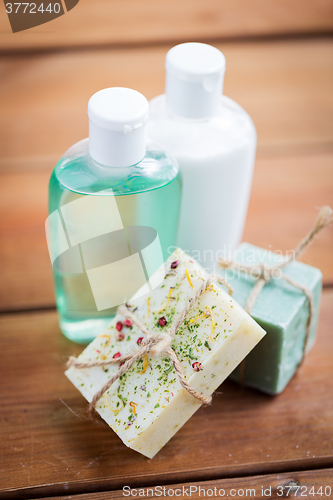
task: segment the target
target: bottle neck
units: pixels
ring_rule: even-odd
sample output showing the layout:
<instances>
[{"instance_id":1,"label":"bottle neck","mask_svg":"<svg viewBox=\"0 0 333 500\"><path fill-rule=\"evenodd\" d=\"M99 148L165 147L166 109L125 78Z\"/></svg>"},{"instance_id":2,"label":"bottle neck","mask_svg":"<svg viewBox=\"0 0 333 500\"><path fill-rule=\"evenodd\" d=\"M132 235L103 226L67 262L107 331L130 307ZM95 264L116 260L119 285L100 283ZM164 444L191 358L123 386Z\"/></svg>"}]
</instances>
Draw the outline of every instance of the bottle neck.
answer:
<instances>
[{"instance_id":1,"label":"bottle neck","mask_svg":"<svg viewBox=\"0 0 333 500\"><path fill-rule=\"evenodd\" d=\"M146 153L146 125L135 128L125 131L116 131L103 128L96 124L91 120L89 120L89 153L93 160L106 167L128 167L139 163L144 157Z\"/></svg>"}]
</instances>

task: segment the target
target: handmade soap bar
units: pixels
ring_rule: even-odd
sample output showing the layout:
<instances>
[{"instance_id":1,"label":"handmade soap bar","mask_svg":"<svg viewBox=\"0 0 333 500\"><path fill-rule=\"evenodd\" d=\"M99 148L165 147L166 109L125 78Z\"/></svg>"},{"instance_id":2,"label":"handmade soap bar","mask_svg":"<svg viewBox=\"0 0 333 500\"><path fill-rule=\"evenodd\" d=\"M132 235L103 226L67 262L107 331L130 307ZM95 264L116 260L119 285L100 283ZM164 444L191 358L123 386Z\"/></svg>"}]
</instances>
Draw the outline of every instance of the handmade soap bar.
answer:
<instances>
[{"instance_id":1,"label":"handmade soap bar","mask_svg":"<svg viewBox=\"0 0 333 500\"><path fill-rule=\"evenodd\" d=\"M120 437L127 446L151 458L160 450L201 405L200 401L188 393L181 385L170 358L164 353L159 355L143 357L116 381L97 403L96 410ZM264 330L219 286L214 284L205 291L190 311L177 331L171 345L180 361L186 379L192 387L205 396L209 396L235 368L264 335ZM178 248L165 263L165 277L162 283L151 295L130 301L127 305L143 323L151 334L159 334L168 330L207 276L202 267ZM78 361L99 360L135 352L142 341L143 335L136 325L126 322L123 316L117 315L106 330L89 345L79 357ZM118 369L118 365L110 364L104 367L93 367L81 369L71 367L66 372L67 376L89 402Z\"/></svg>"},{"instance_id":2,"label":"handmade soap bar","mask_svg":"<svg viewBox=\"0 0 333 500\"><path fill-rule=\"evenodd\" d=\"M268 332L263 341L246 357L243 376L245 384L272 395L281 393L294 374L302 359L306 333L306 325L309 315L309 303L304 293L299 289L287 283L281 279L274 279L264 286L256 300L251 313L252 317ZM283 273L299 283L306 286L312 291L314 302L314 311L306 353L310 350L315 340L321 292L322 275L318 269L297 261L294 261L283 269ZM245 243L237 247L233 260L255 266L259 261L272 266L282 261L283 256ZM227 278L234 289L233 298L244 307L248 297L255 283L255 279L244 273L231 270L223 270L222 275ZM230 377L235 380L239 380L240 374L240 366Z\"/></svg>"}]
</instances>

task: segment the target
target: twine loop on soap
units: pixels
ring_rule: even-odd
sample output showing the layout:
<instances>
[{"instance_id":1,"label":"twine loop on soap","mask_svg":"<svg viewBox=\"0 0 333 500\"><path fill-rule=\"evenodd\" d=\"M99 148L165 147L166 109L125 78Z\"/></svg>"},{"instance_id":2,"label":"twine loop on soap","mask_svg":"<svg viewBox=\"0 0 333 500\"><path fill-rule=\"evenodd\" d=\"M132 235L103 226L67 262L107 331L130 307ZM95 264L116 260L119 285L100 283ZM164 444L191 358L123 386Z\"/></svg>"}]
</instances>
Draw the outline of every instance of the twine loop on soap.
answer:
<instances>
[{"instance_id":1,"label":"twine loop on soap","mask_svg":"<svg viewBox=\"0 0 333 500\"><path fill-rule=\"evenodd\" d=\"M309 305L309 314L306 327L306 332L305 341L303 347L303 354L299 366L303 363L309 338L314 310L313 295L311 290L304 285L283 274L282 269L296 259L310 244L318 233L323 229L329 226L333 222L332 209L328 206L321 207L316 221L313 227L297 246L294 252L281 262L273 266L268 266L264 263L260 263L253 266L239 263L235 261L220 258L218 262L221 268L232 269L248 274L257 279L255 284L250 293L245 306L245 310L250 314L257 299L262 289L272 278L277 279L282 279L291 285L301 290L306 295ZM240 367L241 373L240 378L243 383L244 381L245 358Z\"/></svg>"},{"instance_id":2,"label":"twine loop on soap","mask_svg":"<svg viewBox=\"0 0 333 500\"><path fill-rule=\"evenodd\" d=\"M145 326L129 308L123 305L119 306L117 313L131 320L139 329L144 335L140 348L132 354L128 354L120 357L103 360L81 362L78 358L70 357L67 363L67 367L83 368L99 367L121 362L121 364L118 369L98 392L94 396L89 406L90 414L94 411L97 403L101 397L121 375L127 371L134 363L138 361L144 356L149 354L157 356L164 353L170 357L181 385L186 391L204 404L211 404L212 396L206 397L197 391L188 383L183 372L181 364L175 352L171 346L172 341L178 329L183 322L189 312L196 303L204 291L215 282L222 284L227 288L230 295L232 294L232 289L230 285L224 278L217 274L210 274L203 282L181 312L176 320L171 326L168 331L157 334L151 334Z\"/></svg>"}]
</instances>

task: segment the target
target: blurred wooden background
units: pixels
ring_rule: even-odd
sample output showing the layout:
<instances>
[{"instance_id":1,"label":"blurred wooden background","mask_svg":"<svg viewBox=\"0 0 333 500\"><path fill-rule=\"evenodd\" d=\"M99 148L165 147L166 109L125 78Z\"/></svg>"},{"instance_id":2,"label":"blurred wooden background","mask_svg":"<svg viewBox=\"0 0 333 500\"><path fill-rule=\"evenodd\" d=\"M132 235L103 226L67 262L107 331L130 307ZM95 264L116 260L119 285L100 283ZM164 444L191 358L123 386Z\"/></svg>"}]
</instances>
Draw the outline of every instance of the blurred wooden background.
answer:
<instances>
[{"instance_id":1,"label":"blurred wooden background","mask_svg":"<svg viewBox=\"0 0 333 500\"><path fill-rule=\"evenodd\" d=\"M333 203L333 42L332 38L333 8L330 0L156 0L80 0L77 6L60 18L36 28L12 34L3 2L0 6L0 137L1 147L0 170L0 306L8 364L18 354L9 339L19 343L22 336L29 335L27 348L32 358L28 363L23 353L17 357L25 368L37 367L44 348L58 350L64 355L80 350L60 337L56 322L51 270L44 233L44 222L47 216L47 185L52 168L67 148L88 134L87 101L94 92L107 86L129 86L141 92L149 99L164 91L164 55L174 44L186 41L201 41L211 43L223 51L227 60L224 93L242 105L253 118L258 134L258 149L252 193L244 240L274 250L288 250L294 247L315 221L317 207ZM319 459L287 453L285 445L293 433L286 406L280 420L276 419L275 429L285 426L285 438L276 456L264 459L250 450L242 454L242 442L236 439L238 475L317 468L333 462L326 449L323 459L323 439L318 441L313 454ZM6 455L5 464L11 476L2 484L3 498L9 498L7 489L11 488L25 497L60 494L61 489L47 488L55 473L51 465L36 469L18 466L18 457L14 453ZM321 234L302 260L322 269L324 282L322 338L329 343L329 326L332 321L333 251L333 230L329 229ZM109 464L88 466L84 481L69 473L56 460L58 469L57 482L71 485L71 492L86 492L88 484L102 484L109 489L121 485L120 476L112 483L102 483ZM185 464L181 474L171 474L169 481L185 481L221 477L204 473L206 460L212 460L219 471L219 464L204 454L198 463L184 454ZM43 425L45 436L52 444L38 450L46 464L54 462L50 452L58 443L45 427L46 414L38 407L34 431L38 437L38 426ZM53 380L62 380L52 388L56 402L63 392L75 396L61 378L63 359L59 353L51 357ZM308 377L312 392L320 394L317 404L328 404L321 377L313 378L316 368L312 362ZM47 397L36 380L36 387L28 387L21 395L20 406L37 399L40 406ZM134 468L144 471L145 465L137 455L129 453L131 466L127 464L127 475ZM223 465L223 477L231 477L236 466L232 460ZM172 444L161 455L161 467L165 468L172 455ZM15 373L5 390L8 416ZM300 440L307 437L312 414L302 428ZM328 360L320 376L333 379ZM151 484L156 481L158 466L151 470ZM332 428L328 415L323 423L328 433ZM45 335L45 345L39 350L42 330ZM23 455L32 452L23 444ZM47 336L49 331L57 338L57 342ZM295 394L290 392L288 402L292 402ZM320 365L322 359L317 351L316 359ZM82 460L74 454L70 460ZM321 344L321 357L326 348Z\"/></svg>"},{"instance_id":2,"label":"blurred wooden background","mask_svg":"<svg viewBox=\"0 0 333 500\"><path fill-rule=\"evenodd\" d=\"M0 105L2 110L0 128L1 154L0 165L1 185L1 231L0 264L1 268L0 301L1 311L54 306L54 299L50 265L46 247L43 225L47 215L47 183L52 168L67 148L87 135L88 123L86 110L89 97L97 90L110 86L130 86L143 93L149 99L164 91L164 59L167 51L173 44L187 40L210 41L224 52L227 62L224 92L243 106L253 118L258 132L258 154L250 209L244 239L275 250L287 250L293 247L311 225L315 217L314 207L333 201L332 149L333 125L333 43L328 35L333 23L332 2L325 0L232 0L187 1L173 0L166 2L153 0L97 1L80 0L79 4L65 15L51 22L13 35L2 4L0 23ZM306 262L322 266L325 283L333 283L332 234L326 232L304 258Z\"/></svg>"}]
</instances>

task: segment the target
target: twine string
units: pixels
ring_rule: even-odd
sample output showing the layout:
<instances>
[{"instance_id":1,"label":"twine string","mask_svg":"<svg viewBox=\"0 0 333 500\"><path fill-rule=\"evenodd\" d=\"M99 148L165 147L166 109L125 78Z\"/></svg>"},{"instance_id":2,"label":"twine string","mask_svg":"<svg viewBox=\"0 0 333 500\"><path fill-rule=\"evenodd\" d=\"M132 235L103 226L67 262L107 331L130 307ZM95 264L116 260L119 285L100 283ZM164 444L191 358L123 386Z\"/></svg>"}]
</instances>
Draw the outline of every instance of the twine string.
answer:
<instances>
[{"instance_id":1,"label":"twine string","mask_svg":"<svg viewBox=\"0 0 333 500\"><path fill-rule=\"evenodd\" d=\"M303 363L311 330L312 320L314 312L314 301L312 292L309 288L286 275L280 271L297 258L310 244L318 233L323 229L332 224L333 220L333 210L328 206L321 207L316 221L314 225L308 233L300 242L294 251L286 259L274 266L268 266L263 263L259 263L254 266L239 263L235 261L220 258L218 262L221 268L232 269L248 274L257 279L255 284L250 293L245 306L245 310L250 314L259 295L264 286L273 278L278 279L283 279L291 285L299 289L304 293L308 300L309 306L309 314L306 326L306 332L302 356L299 366ZM240 365L240 380L244 384L245 362L245 358Z\"/></svg>"},{"instance_id":2,"label":"twine string","mask_svg":"<svg viewBox=\"0 0 333 500\"><path fill-rule=\"evenodd\" d=\"M81 362L76 357L70 357L67 363L68 367L82 368L99 367L121 362L118 370L94 396L89 406L89 410L92 414L100 398L122 374L126 372L133 364L149 353L153 355L159 355L164 352L170 357L181 385L186 391L204 404L210 404L212 397L206 397L194 389L185 378L180 361L171 346L174 336L189 312L206 289L216 281L227 288L230 295L232 294L232 289L229 283L221 276L217 274L211 274L203 282L194 295L189 301L179 315L177 319L171 326L167 333L151 334L140 320L126 307L122 305L118 309L118 313L131 320L145 336L139 349L133 353L110 359ZM303 355L299 367L303 362L310 333L314 309L313 295L310 289L282 273L281 270L298 257L310 244L318 233L333 223L332 210L329 206L325 206L320 209L318 217L313 227L297 246L294 252L280 263L270 267L262 263L252 266L221 258L218 261L221 268L234 269L244 273L249 274L257 280L246 302L245 310L250 314L259 295L264 286L273 278L284 280L294 287L299 289L306 295L309 305L309 314L307 322L305 340L303 348ZM240 380L244 383L245 360L243 360L240 369Z\"/></svg>"},{"instance_id":3,"label":"twine string","mask_svg":"<svg viewBox=\"0 0 333 500\"><path fill-rule=\"evenodd\" d=\"M318 216L316 221L313 227L308 233L300 242L296 248L293 255L289 255L287 259L279 265L280 268L284 267L289 264L292 260L296 260L310 244L318 233L323 229L327 227L333 223L333 212L331 207L327 206L324 206L320 208Z\"/></svg>"},{"instance_id":4,"label":"twine string","mask_svg":"<svg viewBox=\"0 0 333 500\"><path fill-rule=\"evenodd\" d=\"M175 352L171 347L172 341L178 329L181 325L189 312L197 302L204 291L213 283L217 282L225 286L228 290L229 294L232 294L232 289L230 285L224 278L217 274L210 274L203 282L178 316L177 320L172 324L168 332L157 334L151 334L144 325L133 312L123 305L118 307L118 313L131 320L145 336L141 344L140 349L131 354L124 355L115 359L98 360L82 362L78 359L74 357L70 357L67 363L68 367L82 368L99 367L120 362L121 364L118 369L104 385L94 396L89 406L90 413L93 413L99 400L102 396L120 376L124 373L136 362L149 353L153 355L160 355L164 352L171 359L180 383L187 392L204 404L211 404L212 396L206 397L197 391L190 385L186 379L180 362Z\"/></svg>"}]
</instances>

